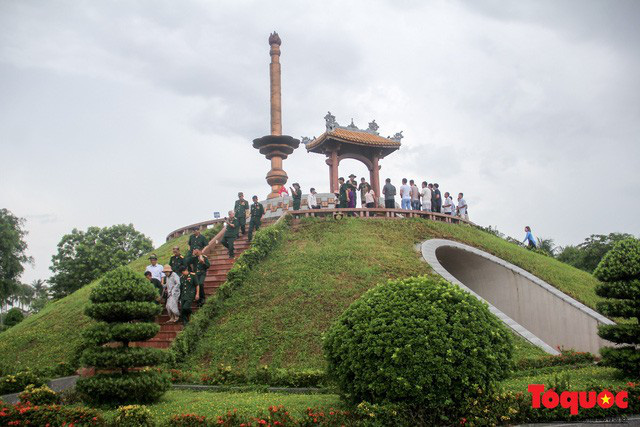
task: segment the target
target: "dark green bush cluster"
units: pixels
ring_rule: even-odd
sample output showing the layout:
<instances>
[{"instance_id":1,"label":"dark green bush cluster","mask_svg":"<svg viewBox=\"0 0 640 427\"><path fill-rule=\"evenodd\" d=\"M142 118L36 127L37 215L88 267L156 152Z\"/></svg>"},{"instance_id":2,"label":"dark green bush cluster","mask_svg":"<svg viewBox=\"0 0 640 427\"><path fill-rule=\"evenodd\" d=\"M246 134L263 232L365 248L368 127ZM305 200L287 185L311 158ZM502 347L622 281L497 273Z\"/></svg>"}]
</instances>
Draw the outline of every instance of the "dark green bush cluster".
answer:
<instances>
[{"instance_id":1,"label":"dark green bush cluster","mask_svg":"<svg viewBox=\"0 0 640 427\"><path fill-rule=\"evenodd\" d=\"M415 406L442 417L442 421L449 420L465 402L476 397L479 391L487 392L510 371L513 348L510 334L498 319L477 298L445 281L423 276L399 280L394 280L370 290L348 308L326 334L324 344L325 354L328 361L328 375L336 381L345 398L352 403L367 401L373 403L401 403Z\"/></svg>"},{"instance_id":2,"label":"dark green bush cluster","mask_svg":"<svg viewBox=\"0 0 640 427\"><path fill-rule=\"evenodd\" d=\"M105 426L106 423L99 411L85 407L50 405L42 406L29 403L21 403L14 405L3 405L0 409L0 425L22 425L45 426L70 426L74 425L83 426Z\"/></svg>"},{"instance_id":3,"label":"dark green bush cluster","mask_svg":"<svg viewBox=\"0 0 640 427\"><path fill-rule=\"evenodd\" d=\"M125 374L115 373L100 373L90 377L79 380L77 387L80 392L85 396L91 393L88 400L95 403L117 404L123 402L153 403L159 399L166 391L170 386L169 377L154 370L143 370L145 371L129 372Z\"/></svg>"},{"instance_id":4,"label":"dark green bush cluster","mask_svg":"<svg viewBox=\"0 0 640 427\"><path fill-rule=\"evenodd\" d=\"M0 377L0 395L19 392L25 389L29 385L33 385L37 386L44 385L48 380L29 370L25 371L22 371L15 374L10 374Z\"/></svg>"},{"instance_id":5,"label":"dark green bush cluster","mask_svg":"<svg viewBox=\"0 0 640 427\"><path fill-rule=\"evenodd\" d=\"M192 318L188 325L177 337L173 342L171 349L175 355L174 360L182 360L194 350L199 340L219 311L224 301L231 296L232 292L244 283L252 267L267 256L269 252L275 248L280 241L285 229L289 227L291 219L289 214L274 225L262 228L254 235L251 246L240 255L227 275L227 280L218 290L214 296L207 299L205 304Z\"/></svg>"},{"instance_id":6,"label":"dark green bush cluster","mask_svg":"<svg viewBox=\"0 0 640 427\"><path fill-rule=\"evenodd\" d=\"M60 398L58 394L46 385L39 387L32 385L28 385L19 395L20 401L25 403L29 402L34 405L47 405L60 403Z\"/></svg>"},{"instance_id":7,"label":"dark green bush cluster","mask_svg":"<svg viewBox=\"0 0 640 427\"><path fill-rule=\"evenodd\" d=\"M85 366L94 367L100 372L92 377L79 379L76 388L91 403L114 404L133 402L155 402L170 386L169 376L158 371L142 368L159 364L167 361L167 352L158 349L129 346L130 342L150 339L158 330L158 325L151 323L162 308L154 302L157 294L153 285L140 274L134 272L126 267L121 267L106 274L90 295L91 304L86 309L86 314L101 322L88 329L85 335L86 344L83 349L81 359ZM108 343L116 343L116 345L103 346ZM127 300L123 301L123 294Z\"/></svg>"},{"instance_id":8,"label":"dark green bush cluster","mask_svg":"<svg viewBox=\"0 0 640 427\"><path fill-rule=\"evenodd\" d=\"M606 254L594 272L594 276L602 282L595 290L598 295L610 299L597 304L598 310L609 317L619 317L631 319L632 323L612 325L600 325L598 334L603 338L619 345L618 347L606 347L601 349L601 353L604 364L620 369L626 374L640 378L640 240L632 238L618 242L611 251Z\"/></svg>"},{"instance_id":9,"label":"dark green bush cluster","mask_svg":"<svg viewBox=\"0 0 640 427\"><path fill-rule=\"evenodd\" d=\"M112 323L101 322L91 325L84 333L85 341L89 342L94 345L101 345L109 342L118 341L144 341L154 337L160 331L160 325L155 323Z\"/></svg>"},{"instance_id":10,"label":"dark green bush cluster","mask_svg":"<svg viewBox=\"0 0 640 427\"><path fill-rule=\"evenodd\" d=\"M132 368L142 366L154 366L162 363L167 360L167 352L159 349L138 347L98 347L85 350L83 354L83 359L87 365L100 369L127 368Z\"/></svg>"}]
</instances>

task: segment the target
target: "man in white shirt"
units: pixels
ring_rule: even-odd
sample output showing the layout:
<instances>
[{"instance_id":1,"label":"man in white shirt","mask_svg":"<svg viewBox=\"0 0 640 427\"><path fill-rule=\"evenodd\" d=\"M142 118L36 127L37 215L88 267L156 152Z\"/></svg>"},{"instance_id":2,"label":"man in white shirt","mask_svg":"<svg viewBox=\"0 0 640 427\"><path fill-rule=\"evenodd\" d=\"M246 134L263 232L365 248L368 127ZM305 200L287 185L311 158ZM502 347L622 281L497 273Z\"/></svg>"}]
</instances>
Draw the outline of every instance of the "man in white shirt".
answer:
<instances>
[{"instance_id":1,"label":"man in white shirt","mask_svg":"<svg viewBox=\"0 0 640 427\"><path fill-rule=\"evenodd\" d=\"M431 212L431 204L432 194L431 190L428 186L427 182L423 180L422 184L422 188L420 194L421 199L422 197L422 210L424 211Z\"/></svg>"},{"instance_id":2,"label":"man in white shirt","mask_svg":"<svg viewBox=\"0 0 640 427\"><path fill-rule=\"evenodd\" d=\"M443 213L447 215L452 215L452 211L453 201L451 197L449 192L445 192L443 202L442 209L443 207Z\"/></svg>"},{"instance_id":3,"label":"man in white shirt","mask_svg":"<svg viewBox=\"0 0 640 427\"><path fill-rule=\"evenodd\" d=\"M463 198L463 193L459 193L458 198L458 204L457 211L459 216L463 219L468 220L467 208L467 204L465 200Z\"/></svg>"},{"instance_id":4,"label":"man in white shirt","mask_svg":"<svg viewBox=\"0 0 640 427\"><path fill-rule=\"evenodd\" d=\"M319 209L322 207L318 204L317 199L315 187L310 189L310 193L307 197L307 200L309 209Z\"/></svg>"},{"instance_id":5,"label":"man in white shirt","mask_svg":"<svg viewBox=\"0 0 640 427\"><path fill-rule=\"evenodd\" d=\"M163 266L158 263L156 254L151 254L149 258L151 264L147 266L145 271L149 271L152 275L152 278L154 278L161 282L165 275L163 271Z\"/></svg>"},{"instance_id":6,"label":"man in white shirt","mask_svg":"<svg viewBox=\"0 0 640 427\"><path fill-rule=\"evenodd\" d=\"M409 185L407 185L407 179L403 177L402 181L402 185L400 186L401 208L402 209L410 210L411 208L411 189Z\"/></svg>"}]
</instances>

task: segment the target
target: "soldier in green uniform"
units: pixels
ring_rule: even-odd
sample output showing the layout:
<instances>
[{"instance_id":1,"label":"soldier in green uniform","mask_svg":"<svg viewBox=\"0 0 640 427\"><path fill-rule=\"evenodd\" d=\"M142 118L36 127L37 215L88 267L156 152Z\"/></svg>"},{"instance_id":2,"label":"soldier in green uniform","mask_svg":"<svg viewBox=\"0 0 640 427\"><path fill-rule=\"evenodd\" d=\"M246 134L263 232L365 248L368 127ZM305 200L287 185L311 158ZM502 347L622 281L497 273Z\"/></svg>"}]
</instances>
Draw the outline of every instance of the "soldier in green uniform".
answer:
<instances>
[{"instance_id":1,"label":"soldier in green uniform","mask_svg":"<svg viewBox=\"0 0 640 427\"><path fill-rule=\"evenodd\" d=\"M238 199L235 203L234 209L235 213L235 217L236 217L240 226L240 231L244 236L246 227L246 212L249 208L249 203L244 198L242 192L238 192Z\"/></svg>"},{"instance_id":2,"label":"soldier in green uniform","mask_svg":"<svg viewBox=\"0 0 640 427\"><path fill-rule=\"evenodd\" d=\"M248 237L249 242L251 242L254 229L256 232L260 228L261 224L261 219L264 214L264 208L262 204L258 202L258 197L254 195L252 198L253 202L250 209L250 219Z\"/></svg>"},{"instance_id":3,"label":"soldier in green uniform","mask_svg":"<svg viewBox=\"0 0 640 427\"><path fill-rule=\"evenodd\" d=\"M349 185L345 183L344 178L340 177L338 181L339 183L339 208L347 208L348 204L348 195Z\"/></svg>"},{"instance_id":4,"label":"soldier in green uniform","mask_svg":"<svg viewBox=\"0 0 640 427\"><path fill-rule=\"evenodd\" d=\"M298 183L292 183L293 187L291 187L290 186L293 203L293 210L298 210L300 209L302 193L300 186Z\"/></svg>"},{"instance_id":5,"label":"soldier in green uniform","mask_svg":"<svg viewBox=\"0 0 640 427\"><path fill-rule=\"evenodd\" d=\"M203 306L205 299L204 284L207 271L210 266L210 262L207 256L202 253L201 249L195 248L191 257L188 257L186 264L190 272L195 272L198 285L200 298L197 301L198 306Z\"/></svg>"},{"instance_id":6,"label":"soldier in green uniform","mask_svg":"<svg viewBox=\"0 0 640 427\"><path fill-rule=\"evenodd\" d=\"M201 234L198 228L189 238L188 244L189 246L188 256L192 256L193 249L197 248L202 249L207 246L208 243L205 237Z\"/></svg>"},{"instance_id":7,"label":"soldier in green uniform","mask_svg":"<svg viewBox=\"0 0 640 427\"><path fill-rule=\"evenodd\" d=\"M180 254L180 250L179 246L175 246L172 248L173 254L169 261L169 265L170 265L173 272L180 272L182 268L182 267L185 263L185 257ZM178 274L180 273L175 273Z\"/></svg>"},{"instance_id":8,"label":"soldier in green uniform","mask_svg":"<svg viewBox=\"0 0 640 427\"><path fill-rule=\"evenodd\" d=\"M199 288L197 282L196 274L190 272L186 266L182 267L180 282L180 306L181 304L180 320L185 326L188 322L191 314L193 301L199 298Z\"/></svg>"},{"instance_id":9,"label":"soldier in green uniform","mask_svg":"<svg viewBox=\"0 0 640 427\"><path fill-rule=\"evenodd\" d=\"M239 222L235 215L234 211L229 211L229 216L226 222L226 229L222 239L221 244L227 248L229 254L229 258L234 258L234 241L238 236Z\"/></svg>"}]
</instances>

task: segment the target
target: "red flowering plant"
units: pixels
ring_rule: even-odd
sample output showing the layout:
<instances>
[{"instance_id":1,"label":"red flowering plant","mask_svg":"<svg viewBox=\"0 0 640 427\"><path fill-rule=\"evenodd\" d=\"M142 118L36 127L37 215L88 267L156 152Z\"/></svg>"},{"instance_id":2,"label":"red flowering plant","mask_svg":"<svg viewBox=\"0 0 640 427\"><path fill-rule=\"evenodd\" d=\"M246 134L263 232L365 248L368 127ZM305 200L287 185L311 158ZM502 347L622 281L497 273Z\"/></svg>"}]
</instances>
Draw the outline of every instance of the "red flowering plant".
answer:
<instances>
[{"instance_id":1,"label":"red flowering plant","mask_svg":"<svg viewBox=\"0 0 640 427\"><path fill-rule=\"evenodd\" d=\"M77 425L100 426L105 425L105 421L99 412L93 409L81 407L64 407L57 405L34 406L29 402L22 402L14 405L0 404L0 425L28 425L47 426L45 425L57 426L61 425L66 426Z\"/></svg>"},{"instance_id":2,"label":"red flowering plant","mask_svg":"<svg viewBox=\"0 0 640 427\"><path fill-rule=\"evenodd\" d=\"M305 415L302 419L298 420L298 426L315 426L319 425L326 426L342 426L354 424L353 414L347 411L339 410L332 408L325 409L311 408L307 408Z\"/></svg>"},{"instance_id":3,"label":"red flowering plant","mask_svg":"<svg viewBox=\"0 0 640 427\"><path fill-rule=\"evenodd\" d=\"M267 415L263 415L255 419L255 420L259 426L286 426L297 425L296 421L293 418L283 405L277 406L269 406Z\"/></svg>"},{"instance_id":4,"label":"red flowering plant","mask_svg":"<svg viewBox=\"0 0 640 427\"><path fill-rule=\"evenodd\" d=\"M194 414L178 414L172 416L168 422L168 426L173 427L181 427L202 426L206 426L210 424L205 416L201 416Z\"/></svg>"}]
</instances>

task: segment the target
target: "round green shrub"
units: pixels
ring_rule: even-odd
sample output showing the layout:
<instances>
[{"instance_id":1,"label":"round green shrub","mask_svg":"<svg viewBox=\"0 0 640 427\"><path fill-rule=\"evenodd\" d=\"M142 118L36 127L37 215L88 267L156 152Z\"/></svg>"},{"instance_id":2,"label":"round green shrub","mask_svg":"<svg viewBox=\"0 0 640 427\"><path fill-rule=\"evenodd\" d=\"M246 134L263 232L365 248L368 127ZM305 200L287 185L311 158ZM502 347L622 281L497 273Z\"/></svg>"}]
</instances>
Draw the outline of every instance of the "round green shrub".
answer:
<instances>
[{"instance_id":1,"label":"round green shrub","mask_svg":"<svg viewBox=\"0 0 640 427\"><path fill-rule=\"evenodd\" d=\"M24 318L23 312L19 309L14 307L8 310L4 317L4 325L7 327L12 327L16 325L21 322Z\"/></svg>"},{"instance_id":2,"label":"round green shrub","mask_svg":"<svg viewBox=\"0 0 640 427\"><path fill-rule=\"evenodd\" d=\"M630 279L635 279L640 278L640 240L632 238L619 241L602 259L594 271L594 276L599 280L605 282L626 281Z\"/></svg>"},{"instance_id":3,"label":"round green shrub","mask_svg":"<svg viewBox=\"0 0 640 427\"><path fill-rule=\"evenodd\" d=\"M158 400L171 386L169 375L155 370L144 370L146 371L128 372L124 374L116 373L102 373L86 378L80 378L75 386L87 401L96 404L152 403Z\"/></svg>"},{"instance_id":4,"label":"round green shrub","mask_svg":"<svg viewBox=\"0 0 640 427\"><path fill-rule=\"evenodd\" d=\"M154 366L163 363L167 360L168 354L166 351L158 349L141 347L98 347L86 349L83 353L82 360L86 365L98 368L131 368L139 366Z\"/></svg>"},{"instance_id":5,"label":"round green shrub","mask_svg":"<svg viewBox=\"0 0 640 427\"><path fill-rule=\"evenodd\" d=\"M157 296L157 291L150 281L140 274L133 271L126 267L118 269L107 275L102 279L100 285L93 289L90 294L90 301L94 303L134 301L141 302L153 302Z\"/></svg>"},{"instance_id":6,"label":"round green shrub","mask_svg":"<svg viewBox=\"0 0 640 427\"><path fill-rule=\"evenodd\" d=\"M114 420L114 427L152 427L156 425L151 412L148 408L143 405L129 405L127 406L121 406L117 408Z\"/></svg>"},{"instance_id":7,"label":"round green shrub","mask_svg":"<svg viewBox=\"0 0 640 427\"><path fill-rule=\"evenodd\" d=\"M156 336L160 329L160 325L155 323L109 323L101 322L90 326L83 334L85 340L95 345L99 345L114 341L127 341L131 342L138 341L144 341Z\"/></svg>"},{"instance_id":8,"label":"round green shrub","mask_svg":"<svg viewBox=\"0 0 640 427\"><path fill-rule=\"evenodd\" d=\"M29 370L21 371L15 374L10 374L0 377L0 395L18 392L22 391L29 385L39 386L44 384L48 381Z\"/></svg>"},{"instance_id":9,"label":"round green shrub","mask_svg":"<svg viewBox=\"0 0 640 427\"><path fill-rule=\"evenodd\" d=\"M153 321L158 314L162 312L162 306L153 302L106 302L90 304L85 310L86 315L100 321L109 322L126 322L134 320Z\"/></svg>"},{"instance_id":10,"label":"round green shrub","mask_svg":"<svg viewBox=\"0 0 640 427\"><path fill-rule=\"evenodd\" d=\"M28 385L18 396L21 402L28 402L34 405L48 405L60 403L60 398L58 394L46 385L39 387L32 385Z\"/></svg>"},{"instance_id":11,"label":"round green shrub","mask_svg":"<svg viewBox=\"0 0 640 427\"><path fill-rule=\"evenodd\" d=\"M364 401L383 404L396 403L411 405L441 416L454 413L481 391L490 390L496 382L504 378L510 369L513 347L510 333L488 309L486 305L468 293L445 281L424 276L398 280L394 280L370 290L348 308L325 334L324 349L328 364L328 376L336 381L345 398L352 403Z\"/></svg>"}]
</instances>

